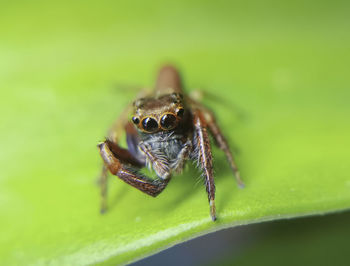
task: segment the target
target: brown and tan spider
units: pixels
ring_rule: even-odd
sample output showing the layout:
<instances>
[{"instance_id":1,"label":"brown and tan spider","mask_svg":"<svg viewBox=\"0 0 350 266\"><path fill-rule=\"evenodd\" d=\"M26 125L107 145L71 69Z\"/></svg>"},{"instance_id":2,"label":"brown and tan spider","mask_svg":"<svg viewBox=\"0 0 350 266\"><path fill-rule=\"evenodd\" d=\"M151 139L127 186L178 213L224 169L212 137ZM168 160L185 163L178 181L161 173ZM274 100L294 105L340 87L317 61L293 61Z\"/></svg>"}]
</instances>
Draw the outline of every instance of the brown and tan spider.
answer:
<instances>
[{"instance_id":1,"label":"brown and tan spider","mask_svg":"<svg viewBox=\"0 0 350 266\"><path fill-rule=\"evenodd\" d=\"M131 122L124 113L110 131L108 138L102 143L98 145L104 164L101 177L101 213L106 210L107 176L108 171L128 184L149 195L155 197L163 191L170 180L173 173L178 173L182 171L187 160L194 160L198 162L205 182L210 208L211 220L216 221L215 196L215 188L213 172L212 154L209 136L211 132L218 147L223 150L239 185L243 186L238 170L227 143L218 126L211 111L193 99L183 93L180 76L177 70L171 66L165 66L160 70L153 95L141 98L132 103L133 113ZM158 178L152 179L139 172L141 168L146 166L154 171ZM128 149L121 148L118 143L121 131L125 129Z\"/></svg>"}]
</instances>

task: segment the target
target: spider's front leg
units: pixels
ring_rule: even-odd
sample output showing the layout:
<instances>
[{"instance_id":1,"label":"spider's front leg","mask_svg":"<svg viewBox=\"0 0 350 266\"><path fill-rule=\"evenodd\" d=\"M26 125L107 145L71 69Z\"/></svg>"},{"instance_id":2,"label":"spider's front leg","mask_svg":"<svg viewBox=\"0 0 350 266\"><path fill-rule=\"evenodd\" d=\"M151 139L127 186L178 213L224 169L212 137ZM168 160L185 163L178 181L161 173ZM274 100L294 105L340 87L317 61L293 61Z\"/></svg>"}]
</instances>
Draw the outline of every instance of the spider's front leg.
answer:
<instances>
[{"instance_id":1,"label":"spider's front leg","mask_svg":"<svg viewBox=\"0 0 350 266\"><path fill-rule=\"evenodd\" d=\"M193 114L194 130L194 137L193 141L195 146L195 157L202 168L206 186L210 208L210 214L213 221L217 220L216 219L215 196L215 187L213 171L213 165L212 161L213 161L210 143L209 136L207 130L207 125L205 120L200 110L195 110Z\"/></svg>"},{"instance_id":2,"label":"spider's front leg","mask_svg":"<svg viewBox=\"0 0 350 266\"><path fill-rule=\"evenodd\" d=\"M141 167L140 162L127 150L120 147L115 143L111 141L107 140L99 145L98 146L100 150L100 154L104 162L106 168L114 175L118 177L126 183L151 196L155 197L164 190L170 179L165 180L158 178L154 180L143 175L137 170Z\"/></svg>"},{"instance_id":3,"label":"spider's front leg","mask_svg":"<svg viewBox=\"0 0 350 266\"><path fill-rule=\"evenodd\" d=\"M130 127L128 122L128 113L130 112L131 106L130 104L122 113L114 123L112 127L109 130L108 135L108 139L114 141L112 142L114 143L118 143L119 139L122 134L122 132L126 131L128 136L129 135L131 136L136 134L133 132L133 128ZM104 164L101 170L101 172L99 180L99 184L101 189L100 191L101 199L100 212L103 213L106 211L107 207L107 201L108 179L108 169L105 164ZM121 151L118 153L123 154L128 154L128 152L125 152ZM111 141L109 142L112 143Z\"/></svg>"}]
</instances>

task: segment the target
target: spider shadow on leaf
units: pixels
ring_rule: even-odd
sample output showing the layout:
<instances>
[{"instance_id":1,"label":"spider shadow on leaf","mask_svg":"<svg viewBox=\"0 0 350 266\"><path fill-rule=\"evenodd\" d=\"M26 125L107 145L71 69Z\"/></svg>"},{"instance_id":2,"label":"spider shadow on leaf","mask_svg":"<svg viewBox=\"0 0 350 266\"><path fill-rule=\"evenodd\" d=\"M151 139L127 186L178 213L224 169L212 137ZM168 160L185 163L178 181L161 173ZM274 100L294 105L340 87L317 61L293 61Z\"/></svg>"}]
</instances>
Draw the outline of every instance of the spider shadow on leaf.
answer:
<instances>
[{"instance_id":1,"label":"spider shadow on leaf","mask_svg":"<svg viewBox=\"0 0 350 266\"><path fill-rule=\"evenodd\" d=\"M181 175L175 175L172 179L168 186L168 189L163 192L161 197L165 198L161 200L164 203L163 208L167 211L171 210L175 210L179 207L184 204L196 195L200 193L199 197L203 198L203 204L208 204L207 194L205 185L204 180L201 175L201 171L194 164L189 161L184 171ZM220 151L215 151L213 155L215 179L216 187L221 187L221 184L224 183L224 178L231 178L232 190L236 190L237 185L235 179L229 166L227 162L224 154L220 154ZM217 207L219 211L225 208L227 201L223 195L220 195L220 202L217 202ZM170 200L166 200L167 193L169 189L173 190L169 193L173 194L175 190L176 196L171 198ZM230 188L219 189L225 193L228 193Z\"/></svg>"}]
</instances>

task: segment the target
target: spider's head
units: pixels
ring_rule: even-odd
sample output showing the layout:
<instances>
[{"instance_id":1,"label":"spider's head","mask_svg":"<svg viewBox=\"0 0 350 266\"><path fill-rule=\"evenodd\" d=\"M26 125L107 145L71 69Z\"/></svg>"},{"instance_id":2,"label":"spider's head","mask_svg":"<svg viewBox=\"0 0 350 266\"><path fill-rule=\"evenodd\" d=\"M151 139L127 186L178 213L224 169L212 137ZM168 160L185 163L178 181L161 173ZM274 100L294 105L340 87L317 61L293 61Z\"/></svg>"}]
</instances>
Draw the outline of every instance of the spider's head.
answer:
<instances>
[{"instance_id":1,"label":"spider's head","mask_svg":"<svg viewBox=\"0 0 350 266\"><path fill-rule=\"evenodd\" d=\"M153 133L159 131L165 131L172 130L177 127L180 122L184 116L185 111L184 106L183 98L182 94L178 93L170 93L172 94L167 94L156 97L151 97L143 98L139 99L134 102L134 114L132 118L132 121L139 130L146 133Z\"/></svg>"}]
</instances>

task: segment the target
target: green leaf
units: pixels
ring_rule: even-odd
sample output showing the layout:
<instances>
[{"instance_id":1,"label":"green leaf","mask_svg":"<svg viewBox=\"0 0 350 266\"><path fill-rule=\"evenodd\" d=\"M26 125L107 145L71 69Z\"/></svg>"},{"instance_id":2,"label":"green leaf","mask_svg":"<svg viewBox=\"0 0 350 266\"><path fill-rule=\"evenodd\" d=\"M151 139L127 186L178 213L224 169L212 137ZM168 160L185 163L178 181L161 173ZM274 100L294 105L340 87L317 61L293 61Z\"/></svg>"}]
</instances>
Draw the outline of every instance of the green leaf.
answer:
<instances>
[{"instance_id":1,"label":"green leaf","mask_svg":"<svg viewBox=\"0 0 350 266\"><path fill-rule=\"evenodd\" d=\"M43 265L82 265L99 263L112 264L126 263L202 234L237 225L342 210L350 207L349 120L350 79L348 72L350 34L349 36L348 2L258 2L242 5L229 2L193 1L152 2L76 1L30 1L13 1L0 4L0 59L1 100L0 109L1 126L0 137L0 202L1 214L0 261L2 265L28 264ZM246 189L238 189L222 153L214 149L218 222L211 222L205 189L199 180L199 173L190 164L183 175L174 177L166 190L158 198L151 198L128 186L114 177L110 179L109 210L104 216L99 214L99 190L95 184L101 165L96 145L126 105L136 97L138 87L152 87L157 69L164 61L178 64L189 92L196 88L212 93L203 101L215 112L224 133L233 146Z\"/></svg>"}]
</instances>

